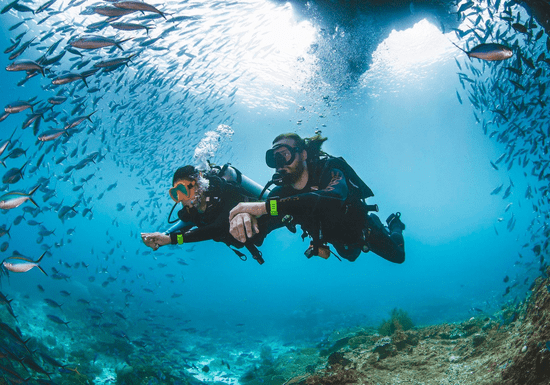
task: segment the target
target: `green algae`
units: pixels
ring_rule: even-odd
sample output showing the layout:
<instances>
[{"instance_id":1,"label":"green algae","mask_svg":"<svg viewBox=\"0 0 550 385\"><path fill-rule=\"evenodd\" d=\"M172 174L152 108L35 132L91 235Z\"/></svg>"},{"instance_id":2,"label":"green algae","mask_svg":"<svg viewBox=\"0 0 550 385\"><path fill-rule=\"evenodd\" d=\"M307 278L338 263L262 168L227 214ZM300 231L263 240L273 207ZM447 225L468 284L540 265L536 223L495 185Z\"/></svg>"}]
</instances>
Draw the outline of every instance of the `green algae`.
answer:
<instances>
[{"instance_id":1,"label":"green algae","mask_svg":"<svg viewBox=\"0 0 550 385\"><path fill-rule=\"evenodd\" d=\"M385 321L379 326L378 331L380 335L387 336L391 336L395 331L400 330L405 331L413 328L414 326L412 321L407 312L402 309L394 308L390 314L390 319Z\"/></svg>"}]
</instances>

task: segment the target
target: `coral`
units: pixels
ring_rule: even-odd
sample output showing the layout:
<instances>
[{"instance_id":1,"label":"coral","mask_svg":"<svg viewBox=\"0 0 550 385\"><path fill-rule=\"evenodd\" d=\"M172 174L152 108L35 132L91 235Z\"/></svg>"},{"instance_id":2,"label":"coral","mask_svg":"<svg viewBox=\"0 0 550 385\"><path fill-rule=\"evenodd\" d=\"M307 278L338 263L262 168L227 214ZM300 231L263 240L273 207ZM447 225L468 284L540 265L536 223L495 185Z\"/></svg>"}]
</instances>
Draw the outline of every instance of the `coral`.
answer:
<instances>
[{"instance_id":1,"label":"coral","mask_svg":"<svg viewBox=\"0 0 550 385\"><path fill-rule=\"evenodd\" d=\"M408 315L407 312L401 309L396 308L391 311L389 320L385 320L380 326L378 330L381 335L388 336L392 335L396 330L401 330L405 331L411 329L414 325L411 319Z\"/></svg>"},{"instance_id":2,"label":"coral","mask_svg":"<svg viewBox=\"0 0 550 385\"><path fill-rule=\"evenodd\" d=\"M377 341L373 350L374 353L378 353L379 355L379 359L383 359L396 354L396 349L394 345L392 343L392 339L389 337L384 337Z\"/></svg>"}]
</instances>

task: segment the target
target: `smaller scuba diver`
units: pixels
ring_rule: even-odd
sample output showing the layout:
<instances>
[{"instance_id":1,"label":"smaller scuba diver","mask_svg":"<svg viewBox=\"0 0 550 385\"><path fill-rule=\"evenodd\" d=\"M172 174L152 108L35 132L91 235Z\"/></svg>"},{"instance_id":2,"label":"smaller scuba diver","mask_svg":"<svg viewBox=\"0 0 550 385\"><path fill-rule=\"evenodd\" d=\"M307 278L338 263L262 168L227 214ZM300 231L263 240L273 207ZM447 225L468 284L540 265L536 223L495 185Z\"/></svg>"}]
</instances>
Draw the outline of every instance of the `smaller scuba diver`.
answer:
<instances>
[{"instance_id":1,"label":"smaller scuba diver","mask_svg":"<svg viewBox=\"0 0 550 385\"><path fill-rule=\"evenodd\" d=\"M239 242L233 238L229 232L229 211L240 202L257 201L261 187L242 175L235 168L226 166L203 173L190 165L177 169L173 177L173 187L169 189L169 195L175 203L169 216L169 223L178 223L166 232L141 233L143 243L156 251L162 246L212 240L225 243L230 247L241 248L245 246L259 263L264 263L260 253L252 241ZM178 220L170 221L171 214L179 202L184 206L178 212ZM241 259L246 260L246 255L233 248L232 249ZM236 216L235 221L242 217Z\"/></svg>"},{"instance_id":2,"label":"smaller scuba diver","mask_svg":"<svg viewBox=\"0 0 550 385\"><path fill-rule=\"evenodd\" d=\"M361 253L371 251L391 262L403 263L405 258L403 232L405 226L400 219L401 213L391 214L386 221L388 226L384 226L378 216L368 211L378 211L377 205L366 205L365 199L374 195L372 191L357 175L344 159L333 157L321 151L322 143L328 138L323 138L318 134L311 138L303 139L295 133L278 135L273 142L273 147L265 153L267 166L277 170L266 188L272 184L278 186L270 192L265 202L239 203L230 213L230 233L240 242L244 242L248 238L256 237L260 231L257 225L267 221L268 225L262 227L269 231L284 226L295 232L295 225L300 224L303 231L302 239L309 235L311 242L305 253L308 258L317 255L327 259L332 251L327 244L331 243L340 256L354 262ZM250 217L245 222L241 216L246 213ZM266 237L267 233L259 235Z\"/></svg>"}]
</instances>

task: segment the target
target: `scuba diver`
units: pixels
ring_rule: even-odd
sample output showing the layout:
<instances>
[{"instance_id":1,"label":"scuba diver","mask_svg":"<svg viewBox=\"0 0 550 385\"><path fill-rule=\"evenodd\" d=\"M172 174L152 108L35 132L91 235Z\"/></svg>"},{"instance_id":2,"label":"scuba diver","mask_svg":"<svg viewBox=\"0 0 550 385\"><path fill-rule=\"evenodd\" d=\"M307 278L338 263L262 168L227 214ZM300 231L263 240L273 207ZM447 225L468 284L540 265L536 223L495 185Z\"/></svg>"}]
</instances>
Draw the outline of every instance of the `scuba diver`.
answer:
<instances>
[{"instance_id":1,"label":"scuba diver","mask_svg":"<svg viewBox=\"0 0 550 385\"><path fill-rule=\"evenodd\" d=\"M213 167L207 172L201 172L191 165L187 165L176 170L173 177L172 188L169 189L169 195L175 203L169 215L168 222L177 224L165 232L141 233L142 241L156 252L161 246L213 240L226 243L241 259L246 260L246 255L232 247L241 248L245 246L259 263L263 263L261 253L250 239L240 243L229 234L229 211L240 202L257 201L262 188L233 167L226 165L221 168ZM171 221L170 217L179 202L184 206L178 212L178 220ZM239 220L238 215L234 220Z\"/></svg>"},{"instance_id":2,"label":"scuba diver","mask_svg":"<svg viewBox=\"0 0 550 385\"><path fill-rule=\"evenodd\" d=\"M297 223L303 229L302 240L308 235L311 239L311 244L304 254L309 258L316 255L326 259L333 253L328 245L330 242L340 256L354 262L361 253L371 251L391 262L403 263L405 258L403 232L405 226L400 219L401 213L392 214L386 219L387 227L383 225L378 216L368 211L378 211L377 205L366 205L365 199L374 196L373 192L357 175L344 159L333 157L321 151L322 144L326 139L318 133L312 138L302 139L298 134L290 133L277 136L273 142L273 147L265 153L267 166L277 170L266 188L273 184L277 186L269 194L265 202L240 203L230 211L230 232L240 243L261 233L259 225L268 232L279 227L286 226L295 233ZM268 218L266 226L261 224ZM260 235L265 237L267 233Z\"/></svg>"}]
</instances>

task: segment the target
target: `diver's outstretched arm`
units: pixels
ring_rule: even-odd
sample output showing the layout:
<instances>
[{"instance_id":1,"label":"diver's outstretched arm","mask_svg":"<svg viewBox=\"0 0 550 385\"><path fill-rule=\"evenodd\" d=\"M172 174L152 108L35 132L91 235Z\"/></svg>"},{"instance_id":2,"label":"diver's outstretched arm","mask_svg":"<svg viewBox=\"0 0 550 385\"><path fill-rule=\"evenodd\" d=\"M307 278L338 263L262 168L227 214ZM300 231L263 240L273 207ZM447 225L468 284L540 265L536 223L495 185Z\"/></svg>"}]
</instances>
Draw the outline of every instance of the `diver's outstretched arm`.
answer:
<instances>
[{"instance_id":1,"label":"diver's outstretched arm","mask_svg":"<svg viewBox=\"0 0 550 385\"><path fill-rule=\"evenodd\" d=\"M171 244L171 240L170 236L159 232L153 233L141 233L141 237L145 245L151 248L156 251L161 246Z\"/></svg>"}]
</instances>

